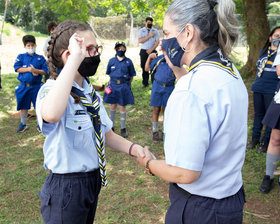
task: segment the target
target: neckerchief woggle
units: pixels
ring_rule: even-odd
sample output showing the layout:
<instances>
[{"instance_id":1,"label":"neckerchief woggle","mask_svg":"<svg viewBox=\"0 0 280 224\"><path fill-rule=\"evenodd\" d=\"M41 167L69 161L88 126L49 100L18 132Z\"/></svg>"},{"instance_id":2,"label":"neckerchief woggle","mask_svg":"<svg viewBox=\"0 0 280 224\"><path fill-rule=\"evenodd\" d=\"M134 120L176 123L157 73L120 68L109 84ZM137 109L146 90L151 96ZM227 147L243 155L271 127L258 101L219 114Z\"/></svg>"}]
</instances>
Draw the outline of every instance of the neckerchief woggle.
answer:
<instances>
[{"instance_id":1,"label":"neckerchief woggle","mask_svg":"<svg viewBox=\"0 0 280 224\"><path fill-rule=\"evenodd\" d=\"M212 45L201 52L192 60L189 68L189 72L198 67L204 65L216 67L226 72L235 78L238 79L238 77L233 67L233 65L227 58L223 56L221 49L216 45Z\"/></svg>"},{"instance_id":2,"label":"neckerchief woggle","mask_svg":"<svg viewBox=\"0 0 280 224\"><path fill-rule=\"evenodd\" d=\"M107 186L106 165L105 153L104 140L101 128L101 122L99 114L100 106L99 99L96 93L94 88L92 88L93 90L91 94L92 99L92 103L88 100L82 91L77 88L73 85L72 88L71 92L72 92L80 97L80 103L84 106L86 107L87 111L91 118L92 123L94 128L95 144L99 158L98 158L100 170L100 174L102 181L102 186ZM89 85L89 79L85 78L85 79Z\"/></svg>"}]
</instances>

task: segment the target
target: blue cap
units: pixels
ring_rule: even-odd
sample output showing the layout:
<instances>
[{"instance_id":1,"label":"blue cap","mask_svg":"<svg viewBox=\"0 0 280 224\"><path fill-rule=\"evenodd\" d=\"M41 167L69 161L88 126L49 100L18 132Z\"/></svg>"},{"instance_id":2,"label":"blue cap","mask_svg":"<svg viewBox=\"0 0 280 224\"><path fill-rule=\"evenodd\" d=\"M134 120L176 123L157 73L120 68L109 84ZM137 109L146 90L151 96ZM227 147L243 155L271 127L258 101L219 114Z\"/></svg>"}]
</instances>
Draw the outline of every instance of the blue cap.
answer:
<instances>
[{"instance_id":1,"label":"blue cap","mask_svg":"<svg viewBox=\"0 0 280 224\"><path fill-rule=\"evenodd\" d=\"M125 42L121 41L117 41L115 44L115 49L120 46L122 45L123 46L126 48L127 48Z\"/></svg>"}]
</instances>

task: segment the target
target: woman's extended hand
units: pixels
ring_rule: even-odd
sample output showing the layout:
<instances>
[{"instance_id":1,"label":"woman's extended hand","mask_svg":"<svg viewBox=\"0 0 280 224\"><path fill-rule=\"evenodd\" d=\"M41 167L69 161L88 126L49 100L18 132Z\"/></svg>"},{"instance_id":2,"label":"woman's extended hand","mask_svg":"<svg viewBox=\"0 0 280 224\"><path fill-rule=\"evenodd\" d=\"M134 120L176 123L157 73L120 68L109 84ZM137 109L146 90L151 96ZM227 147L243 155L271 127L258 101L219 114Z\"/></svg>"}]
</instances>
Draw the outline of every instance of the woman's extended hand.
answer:
<instances>
[{"instance_id":1,"label":"woman's extended hand","mask_svg":"<svg viewBox=\"0 0 280 224\"><path fill-rule=\"evenodd\" d=\"M136 157L139 158L143 158L145 157L144 148L141 146L137 144L136 143L133 147L133 149L131 151L131 155Z\"/></svg>"},{"instance_id":2,"label":"woman's extended hand","mask_svg":"<svg viewBox=\"0 0 280 224\"><path fill-rule=\"evenodd\" d=\"M145 157L138 157L137 160L138 164L142 167L145 168L146 166L146 162L151 159L156 159L156 157L149 151L149 147L147 145L146 147L145 145L144 150Z\"/></svg>"}]
</instances>

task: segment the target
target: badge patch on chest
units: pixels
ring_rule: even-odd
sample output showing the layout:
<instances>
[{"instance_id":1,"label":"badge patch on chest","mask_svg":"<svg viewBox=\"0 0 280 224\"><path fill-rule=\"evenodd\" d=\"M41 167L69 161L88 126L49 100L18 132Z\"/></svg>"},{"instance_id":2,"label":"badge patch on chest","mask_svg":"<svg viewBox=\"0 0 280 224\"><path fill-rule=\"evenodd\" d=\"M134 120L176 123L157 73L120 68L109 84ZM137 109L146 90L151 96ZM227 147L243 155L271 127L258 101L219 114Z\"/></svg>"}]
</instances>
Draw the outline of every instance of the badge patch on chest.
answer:
<instances>
[{"instance_id":1,"label":"badge patch on chest","mask_svg":"<svg viewBox=\"0 0 280 224\"><path fill-rule=\"evenodd\" d=\"M75 113L75 115L85 115L87 113L83 110L76 110Z\"/></svg>"}]
</instances>

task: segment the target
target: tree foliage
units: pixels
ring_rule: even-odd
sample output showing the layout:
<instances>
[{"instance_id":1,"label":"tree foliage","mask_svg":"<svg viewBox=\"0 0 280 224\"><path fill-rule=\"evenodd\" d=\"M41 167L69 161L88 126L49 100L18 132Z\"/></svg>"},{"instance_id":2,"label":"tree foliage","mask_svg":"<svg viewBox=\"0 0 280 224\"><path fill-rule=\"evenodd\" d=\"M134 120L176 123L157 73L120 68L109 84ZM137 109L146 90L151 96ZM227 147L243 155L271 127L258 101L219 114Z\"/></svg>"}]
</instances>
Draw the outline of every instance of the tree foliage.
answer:
<instances>
[{"instance_id":1,"label":"tree foliage","mask_svg":"<svg viewBox=\"0 0 280 224\"><path fill-rule=\"evenodd\" d=\"M134 0L130 1L126 0L121 1L117 0L101 0L98 4L102 7L108 9L108 15L112 16L113 15L125 14L130 15L131 11L135 20L135 24L138 25L142 24L145 17L151 15L154 19L154 23L159 25L160 26L162 25L164 14L167 8L173 1L171 0L152 0L148 1L144 0Z\"/></svg>"}]
</instances>

